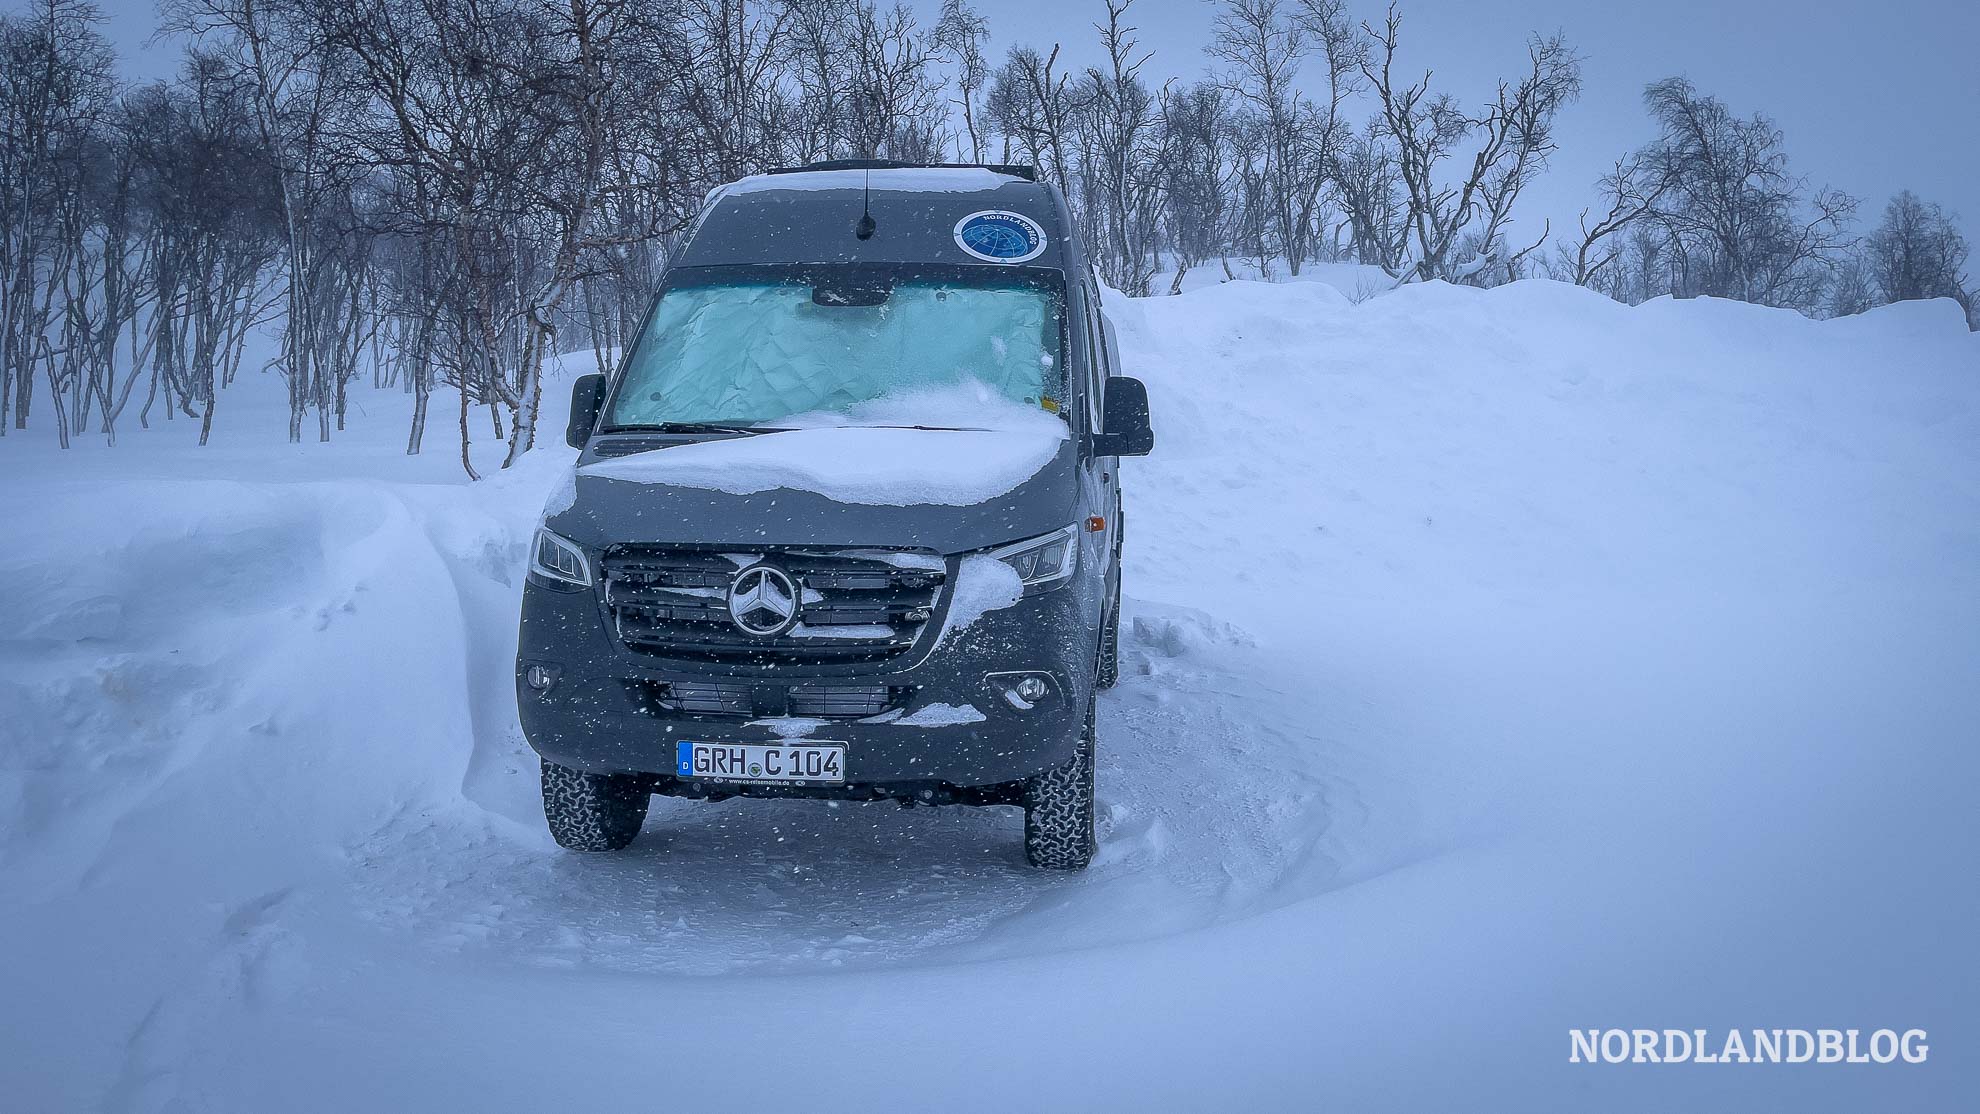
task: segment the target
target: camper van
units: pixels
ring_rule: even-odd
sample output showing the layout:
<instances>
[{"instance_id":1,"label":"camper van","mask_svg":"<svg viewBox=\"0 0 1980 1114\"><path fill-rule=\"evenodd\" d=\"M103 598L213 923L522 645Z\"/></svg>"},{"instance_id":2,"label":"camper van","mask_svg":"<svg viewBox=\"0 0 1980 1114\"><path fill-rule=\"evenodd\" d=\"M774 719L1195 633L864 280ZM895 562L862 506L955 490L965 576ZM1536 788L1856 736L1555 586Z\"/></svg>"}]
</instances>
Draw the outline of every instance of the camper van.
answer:
<instances>
[{"instance_id":1,"label":"camper van","mask_svg":"<svg viewBox=\"0 0 1980 1114\"><path fill-rule=\"evenodd\" d=\"M1150 452L1153 442L1145 388L1119 370L1117 345L1064 196L1027 166L824 163L746 178L714 190L666 270L640 331L612 372L575 382L567 438L581 452L569 480L551 497L530 553L516 672L522 728L541 759L545 817L557 842L576 851L617 851L639 835L652 794L703 800L784 797L1022 807L1027 861L1042 869L1081 870L1094 854L1095 697L1117 679L1123 537L1122 459Z\"/></svg>"}]
</instances>

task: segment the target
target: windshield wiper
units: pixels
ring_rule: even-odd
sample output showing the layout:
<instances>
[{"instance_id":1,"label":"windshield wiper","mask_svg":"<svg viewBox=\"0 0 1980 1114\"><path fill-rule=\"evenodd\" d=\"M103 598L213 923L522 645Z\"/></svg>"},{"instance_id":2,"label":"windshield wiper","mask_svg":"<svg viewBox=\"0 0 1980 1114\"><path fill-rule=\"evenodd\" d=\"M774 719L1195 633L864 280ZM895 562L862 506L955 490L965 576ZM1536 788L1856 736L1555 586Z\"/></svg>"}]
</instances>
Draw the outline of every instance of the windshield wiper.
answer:
<instances>
[{"instance_id":1,"label":"windshield wiper","mask_svg":"<svg viewBox=\"0 0 1980 1114\"><path fill-rule=\"evenodd\" d=\"M607 427L600 432L608 434L636 432L681 433L688 434L717 433L756 434L788 431L782 428L732 423L702 422L663 422L659 423L618 425Z\"/></svg>"}]
</instances>

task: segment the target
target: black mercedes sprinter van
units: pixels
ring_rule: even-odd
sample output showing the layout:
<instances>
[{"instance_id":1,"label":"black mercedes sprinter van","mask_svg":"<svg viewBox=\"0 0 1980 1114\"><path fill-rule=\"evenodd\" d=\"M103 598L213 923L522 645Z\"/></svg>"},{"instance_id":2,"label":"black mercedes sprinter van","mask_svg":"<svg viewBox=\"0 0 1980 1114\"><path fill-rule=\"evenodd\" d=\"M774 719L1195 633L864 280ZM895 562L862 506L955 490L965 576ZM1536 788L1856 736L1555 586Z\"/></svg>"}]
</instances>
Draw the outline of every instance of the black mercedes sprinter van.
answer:
<instances>
[{"instance_id":1,"label":"black mercedes sprinter van","mask_svg":"<svg viewBox=\"0 0 1980 1114\"><path fill-rule=\"evenodd\" d=\"M1094 695L1115 680L1123 524L1119 458L1150 452L1153 439L1143 384L1118 374L1116 346L1064 197L1027 167L837 162L756 176L713 190L615 373L576 382L567 439L582 450L570 481L551 499L533 546L522 608L517 678L522 727L541 757L544 806L553 836L567 849L618 850L637 836L653 793L713 801L739 796L1021 805L1028 861L1043 868L1082 869L1094 854Z\"/></svg>"}]
</instances>

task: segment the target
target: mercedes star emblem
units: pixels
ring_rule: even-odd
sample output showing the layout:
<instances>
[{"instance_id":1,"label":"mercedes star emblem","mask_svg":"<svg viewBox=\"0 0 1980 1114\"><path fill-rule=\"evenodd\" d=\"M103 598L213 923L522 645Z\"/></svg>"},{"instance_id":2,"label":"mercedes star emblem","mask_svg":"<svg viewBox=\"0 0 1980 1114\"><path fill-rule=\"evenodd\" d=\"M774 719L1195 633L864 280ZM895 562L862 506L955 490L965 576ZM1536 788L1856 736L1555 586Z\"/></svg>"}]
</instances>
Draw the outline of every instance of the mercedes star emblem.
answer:
<instances>
[{"instance_id":1,"label":"mercedes star emblem","mask_svg":"<svg viewBox=\"0 0 1980 1114\"><path fill-rule=\"evenodd\" d=\"M771 637L785 633L796 624L799 609L797 588L789 574L771 564L757 564L741 570L733 578L728 595L728 610L735 625L747 634L758 637Z\"/></svg>"}]
</instances>

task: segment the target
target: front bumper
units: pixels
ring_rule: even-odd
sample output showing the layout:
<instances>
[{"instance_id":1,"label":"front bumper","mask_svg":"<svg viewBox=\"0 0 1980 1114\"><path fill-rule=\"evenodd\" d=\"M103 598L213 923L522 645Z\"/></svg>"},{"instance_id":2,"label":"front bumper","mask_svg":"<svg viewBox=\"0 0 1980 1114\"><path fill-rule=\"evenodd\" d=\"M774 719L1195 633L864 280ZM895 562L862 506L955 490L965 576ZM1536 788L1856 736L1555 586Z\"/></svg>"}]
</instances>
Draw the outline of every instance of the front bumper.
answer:
<instances>
[{"instance_id":1,"label":"front bumper","mask_svg":"<svg viewBox=\"0 0 1980 1114\"><path fill-rule=\"evenodd\" d=\"M1100 609L1099 594L1085 578L989 612L961 630L931 630L914 649L889 662L865 666L754 668L667 660L625 647L593 590L562 590L532 577L525 589L517 668L517 693L522 726L532 747L551 762L593 773L653 774L659 791L695 795L747 792L759 795L948 797L947 791L1013 783L1068 761L1075 751L1090 694ZM896 707L877 716L799 721L788 716L701 715L670 710L641 695L658 686L691 682L745 683L764 693L798 684L885 685L896 695ZM834 742L845 743L846 786L752 788L675 778L676 744L683 739L724 743ZM1039 674L1052 691L1028 709L1018 708L1004 693L1011 673ZM546 692L526 682L531 666L546 666L557 678Z\"/></svg>"}]
</instances>

